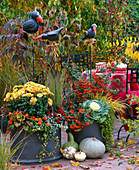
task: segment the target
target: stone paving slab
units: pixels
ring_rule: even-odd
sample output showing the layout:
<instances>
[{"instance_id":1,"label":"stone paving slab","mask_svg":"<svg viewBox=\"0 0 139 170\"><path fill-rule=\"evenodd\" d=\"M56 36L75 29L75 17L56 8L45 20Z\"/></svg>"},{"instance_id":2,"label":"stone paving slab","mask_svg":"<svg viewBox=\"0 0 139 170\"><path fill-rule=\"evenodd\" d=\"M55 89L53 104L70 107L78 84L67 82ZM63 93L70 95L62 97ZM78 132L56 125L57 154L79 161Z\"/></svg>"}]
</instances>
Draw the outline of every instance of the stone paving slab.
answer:
<instances>
[{"instance_id":1,"label":"stone paving slab","mask_svg":"<svg viewBox=\"0 0 139 170\"><path fill-rule=\"evenodd\" d=\"M108 156L110 155L110 152L106 152L101 159L87 159L83 162L79 162L79 165L83 165L91 167L90 168L90 170L110 170L108 169L117 170L128 170L129 167L129 170L139 170L139 165L138 167L132 164L130 164L128 163L128 159L124 158L117 158L113 160L109 160L113 157ZM59 160L57 160L53 162L36 165L34 167L30 167L33 165L19 165L21 166L16 169L19 170L48 170L44 167L50 166L52 170L85 170L79 166L73 167L75 166L71 166L70 160L64 159L66 158L62 158ZM121 124L116 118L115 120L115 127L114 136L115 144L118 140L117 139L117 133L119 128ZM137 155L139 153L134 153L135 149L134 149L129 146L128 148L128 152L127 150L123 151L127 154L124 155L129 156L135 154ZM61 141L62 145L66 142L67 142L67 135L65 131L63 129L62 132L62 137ZM127 134L124 129L123 129L120 136L122 140L122 138L126 138ZM55 168L51 165L54 164L57 163L62 164L62 167L59 167ZM136 140L136 146L138 146L139 142L139 140ZM118 165L121 161L122 163L120 166ZM131 139L132 135L131 135L129 139ZM73 161L75 161L74 159ZM120 140L119 141L120 143Z\"/></svg>"}]
</instances>

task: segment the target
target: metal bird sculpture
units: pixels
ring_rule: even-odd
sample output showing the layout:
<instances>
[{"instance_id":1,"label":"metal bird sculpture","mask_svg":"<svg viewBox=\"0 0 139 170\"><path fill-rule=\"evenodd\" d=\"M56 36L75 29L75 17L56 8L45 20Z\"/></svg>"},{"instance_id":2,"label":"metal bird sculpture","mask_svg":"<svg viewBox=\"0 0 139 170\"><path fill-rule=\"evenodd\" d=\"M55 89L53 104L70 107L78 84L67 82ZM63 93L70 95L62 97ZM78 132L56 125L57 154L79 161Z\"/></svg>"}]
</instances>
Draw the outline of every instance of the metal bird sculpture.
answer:
<instances>
[{"instance_id":1,"label":"metal bird sculpture","mask_svg":"<svg viewBox=\"0 0 139 170\"><path fill-rule=\"evenodd\" d=\"M39 12L35 11L34 10L31 14L31 16L29 20L23 23L23 29L24 33L23 37L27 40L28 40L28 36L27 36L26 32L29 33L36 33L38 30L38 25L37 21L40 21L38 22L43 23L43 19L42 18L39 14Z\"/></svg>"},{"instance_id":2,"label":"metal bird sculpture","mask_svg":"<svg viewBox=\"0 0 139 170\"><path fill-rule=\"evenodd\" d=\"M45 34L40 35L37 37L35 38L38 39L47 39L51 41L57 41L59 38L59 33L65 28L63 27L62 27L58 29L53 31L48 32Z\"/></svg>"},{"instance_id":3,"label":"metal bird sculpture","mask_svg":"<svg viewBox=\"0 0 139 170\"><path fill-rule=\"evenodd\" d=\"M96 30L97 26L96 24L92 24L90 29L88 31L87 30L85 35L82 39L82 40L94 38L96 34Z\"/></svg>"}]
</instances>

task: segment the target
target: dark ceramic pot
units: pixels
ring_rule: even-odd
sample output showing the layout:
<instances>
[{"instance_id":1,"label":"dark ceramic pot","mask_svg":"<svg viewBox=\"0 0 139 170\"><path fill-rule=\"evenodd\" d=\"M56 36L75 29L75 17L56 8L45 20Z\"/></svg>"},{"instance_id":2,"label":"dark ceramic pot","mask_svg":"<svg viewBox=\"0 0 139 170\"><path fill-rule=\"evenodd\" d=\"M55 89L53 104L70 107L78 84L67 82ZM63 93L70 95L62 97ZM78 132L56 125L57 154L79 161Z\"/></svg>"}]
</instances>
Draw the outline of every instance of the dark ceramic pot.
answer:
<instances>
[{"instance_id":1,"label":"dark ceramic pot","mask_svg":"<svg viewBox=\"0 0 139 170\"><path fill-rule=\"evenodd\" d=\"M38 132L36 132L32 134L27 133L25 132L21 132L19 136L17 138L16 137L16 131L12 131L11 134L11 139L13 138L16 138L17 139L14 142L11 147L11 149L15 147L19 144L22 139L22 146L16 151L12 159L13 162L17 162L23 164L29 164L36 163L40 163L40 159L35 156L38 155L42 149L42 148L41 144L43 143L38 137L38 133L39 133L39 137L40 135L41 137L42 133ZM59 142L58 141L59 145L57 149L56 146L57 146L56 143L52 140L53 141L49 140L48 143L48 144L45 148L45 152L46 150L48 154L49 153L55 151L52 156L47 156L41 160L42 163L47 162L48 162L54 161L61 158L62 156L61 151L60 153L61 141L61 129L60 129L56 132L55 136L58 136Z\"/></svg>"},{"instance_id":2,"label":"dark ceramic pot","mask_svg":"<svg viewBox=\"0 0 139 170\"><path fill-rule=\"evenodd\" d=\"M79 145L81 141L86 138L91 137L95 137L99 140L105 144L105 141L101 134L101 129L99 124L95 121L94 120L93 124L88 125L88 126L83 127L83 129L81 131L77 132L76 132L73 130L69 128L67 131L67 132L71 132L73 134L75 142L77 142Z\"/></svg>"}]
</instances>

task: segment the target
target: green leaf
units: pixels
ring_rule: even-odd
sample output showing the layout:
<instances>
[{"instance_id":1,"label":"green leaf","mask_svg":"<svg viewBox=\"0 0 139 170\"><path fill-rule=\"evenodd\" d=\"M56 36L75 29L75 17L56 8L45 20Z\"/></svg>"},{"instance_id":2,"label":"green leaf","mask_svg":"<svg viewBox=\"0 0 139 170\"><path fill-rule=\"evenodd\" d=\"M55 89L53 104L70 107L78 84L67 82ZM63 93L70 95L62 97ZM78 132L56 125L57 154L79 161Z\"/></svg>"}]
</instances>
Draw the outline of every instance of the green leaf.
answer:
<instances>
[{"instance_id":1,"label":"green leaf","mask_svg":"<svg viewBox=\"0 0 139 170\"><path fill-rule=\"evenodd\" d=\"M119 166L123 163L121 162L119 162L118 165Z\"/></svg>"}]
</instances>

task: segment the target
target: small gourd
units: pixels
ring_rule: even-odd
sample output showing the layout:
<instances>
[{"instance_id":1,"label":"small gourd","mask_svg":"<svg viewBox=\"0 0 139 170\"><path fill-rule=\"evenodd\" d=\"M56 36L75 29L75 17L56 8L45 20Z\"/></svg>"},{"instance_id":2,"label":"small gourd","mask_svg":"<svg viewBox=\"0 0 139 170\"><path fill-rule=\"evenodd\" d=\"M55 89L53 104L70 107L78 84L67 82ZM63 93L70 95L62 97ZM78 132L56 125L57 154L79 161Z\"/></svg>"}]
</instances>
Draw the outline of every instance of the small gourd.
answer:
<instances>
[{"instance_id":1,"label":"small gourd","mask_svg":"<svg viewBox=\"0 0 139 170\"><path fill-rule=\"evenodd\" d=\"M86 157L86 154L85 153L80 151L81 152L76 152L74 155L74 157L76 161L84 161Z\"/></svg>"},{"instance_id":2,"label":"small gourd","mask_svg":"<svg viewBox=\"0 0 139 170\"><path fill-rule=\"evenodd\" d=\"M79 145L78 147L78 145L74 140L74 138L72 134L72 133L69 132L68 135L68 143L67 141L64 145L63 143L62 149L64 149L70 146L74 147L78 152Z\"/></svg>"},{"instance_id":3,"label":"small gourd","mask_svg":"<svg viewBox=\"0 0 139 170\"><path fill-rule=\"evenodd\" d=\"M105 145L99 140L94 137L95 138L87 138L83 139L80 143L79 148L82 152L86 153L87 158L98 158L102 156L105 152Z\"/></svg>"},{"instance_id":4,"label":"small gourd","mask_svg":"<svg viewBox=\"0 0 139 170\"><path fill-rule=\"evenodd\" d=\"M76 154L76 149L73 147L70 146L64 149L65 150L62 149L61 151L64 157L68 159L73 159L74 157L75 152Z\"/></svg>"}]
</instances>

